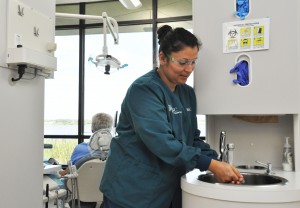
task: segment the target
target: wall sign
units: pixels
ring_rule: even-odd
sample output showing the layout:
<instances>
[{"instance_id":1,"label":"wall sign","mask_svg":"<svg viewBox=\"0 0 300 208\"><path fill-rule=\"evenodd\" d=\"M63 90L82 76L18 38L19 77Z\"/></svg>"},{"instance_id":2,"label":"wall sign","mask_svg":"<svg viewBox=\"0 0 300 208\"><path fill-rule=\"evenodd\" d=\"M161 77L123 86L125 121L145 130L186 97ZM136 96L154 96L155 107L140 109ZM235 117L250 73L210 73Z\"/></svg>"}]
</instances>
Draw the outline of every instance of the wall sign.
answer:
<instances>
[{"instance_id":1,"label":"wall sign","mask_svg":"<svg viewBox=\"0 0 300 208\"><path fill-rule=\"evenodd\" d=\"M223 53L229 53L245 51L264 50L269 49L269 36L270 22L270 18L265 18L261 19L247 20L240 21L223 23Z\"/></svg>"}]
</instances>

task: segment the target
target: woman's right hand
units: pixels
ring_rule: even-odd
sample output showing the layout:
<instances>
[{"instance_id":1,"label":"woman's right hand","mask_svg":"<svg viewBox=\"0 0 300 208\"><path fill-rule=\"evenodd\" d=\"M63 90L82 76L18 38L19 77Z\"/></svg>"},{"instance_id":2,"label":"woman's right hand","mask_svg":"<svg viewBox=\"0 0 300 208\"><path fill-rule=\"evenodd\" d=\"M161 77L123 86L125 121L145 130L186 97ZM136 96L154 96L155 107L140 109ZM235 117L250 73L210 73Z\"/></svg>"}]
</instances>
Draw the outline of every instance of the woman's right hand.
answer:
<instances>
[{"instance_id":1,"label":"woman's right hand","mask_svg":"<svg viewBox=\"0 0 300 208\"><path fill-rule=\"evenodd\" d=\"M228 183L241 184L243 180L243 177L237 169L233 166L227 163L218 161L213 159L212 158L211 163L208 169L209 170L214 173L215 180L218 182L224 183Z\"/></svg>"}]
</instances>

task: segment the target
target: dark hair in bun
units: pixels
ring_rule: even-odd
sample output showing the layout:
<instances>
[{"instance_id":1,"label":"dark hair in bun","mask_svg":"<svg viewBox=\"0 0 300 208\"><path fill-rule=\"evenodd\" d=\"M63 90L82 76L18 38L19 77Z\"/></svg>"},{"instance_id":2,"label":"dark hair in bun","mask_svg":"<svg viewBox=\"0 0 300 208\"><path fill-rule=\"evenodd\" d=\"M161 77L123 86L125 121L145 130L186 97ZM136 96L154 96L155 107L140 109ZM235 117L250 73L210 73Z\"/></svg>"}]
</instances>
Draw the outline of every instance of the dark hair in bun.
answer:
<instances>
[{"instance_id":1,"label":"dark hair in bun","mask_svg":"<svg viewBox=\"0 0 300 208\"><path fill-rule=\"evenodd\" d=\"M171 26L167 25L163 25L163 26L159 28L157 32L158 38L158 42L160 46L159 48L159 52L163 52L166 56L172 53L173 52L177 52L181 50L186 47L190 47L192 48L197 47L198 51L202 44L197 38L196 36L187 30L181 27L173 29Z\"/></svg>"},{"instance_id":2,"label":"dark hair in bun","mask_svg":"<svg viewBox=\"0 0 300 208\"><path fill-rule=\"evenodd\" d=\"M160 27L157 32L158 38L158 43L161 44L161 42L167 34L167 33L172 31L173 30L171 26L167 25L163 25L165 26Z\"/></svg>"}]
</instances>

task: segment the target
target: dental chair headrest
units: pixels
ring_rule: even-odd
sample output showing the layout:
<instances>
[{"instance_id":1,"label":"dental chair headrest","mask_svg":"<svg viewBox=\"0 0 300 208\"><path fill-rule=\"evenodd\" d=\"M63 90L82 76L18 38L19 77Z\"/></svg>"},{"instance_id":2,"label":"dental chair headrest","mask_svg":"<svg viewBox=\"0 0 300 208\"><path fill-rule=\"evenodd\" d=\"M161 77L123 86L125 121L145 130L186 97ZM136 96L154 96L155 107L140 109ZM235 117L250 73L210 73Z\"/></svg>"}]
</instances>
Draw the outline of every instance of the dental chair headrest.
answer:
<instances>
[{"instance_id":1,"label":"dental chair headrest","mask_svg":"<svg viewBox=\"0 0 300 208\"><path fill-rule=\"evenodd\" d=\"M101 151L109 150L110 143L112 138L112 133L111 135L110 129L101 129L97 131L91 136L89 143L89 147L93 150L103 150Z\"/></svg>"}]
</instances>

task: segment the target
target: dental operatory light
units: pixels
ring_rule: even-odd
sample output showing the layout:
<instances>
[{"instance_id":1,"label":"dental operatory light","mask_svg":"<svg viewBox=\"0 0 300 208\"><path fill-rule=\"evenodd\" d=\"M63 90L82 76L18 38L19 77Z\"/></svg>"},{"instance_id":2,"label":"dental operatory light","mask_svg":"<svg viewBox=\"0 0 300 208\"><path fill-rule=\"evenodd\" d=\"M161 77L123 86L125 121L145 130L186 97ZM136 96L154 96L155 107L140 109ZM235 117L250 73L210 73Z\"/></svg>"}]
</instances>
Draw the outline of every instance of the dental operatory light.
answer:
<instances>
[{"instance_id":1,"label":"dental operatory light","mask_svg":"<svg viewBox=\"0 0 300 208\"><path fill-rule=\"evenodd\" d=\"M112 68L118 69L122 67L120 67L120 63L117 59L110 55L100 54L102 55L97 55L94 62L92 58L90 58L90 60L93 64L94 63L97 68L101 69L101 67L104 67L104 74L105 74L109 75L111 71L111 67Z\"/></svg>"},{"instance_id":2,"label":"dental operatory light","mask_svg":"<svg viewBox=\"0 0 300 208\"><path fill-rule=\"evenodd\" d=\"M118 26L116 21L115 20L111 21L110 20L105 12L104 11L102 15L103 19L103 38L104 36L103 54L98 55L94 58L96 60L90 59L91 62L95 64L96 67L100 69L104 67L104 74L105 74L109 75L112 69L119 69L121 64L120 61L111 55L108 54L107 39L107 27L113 36L115 45L116 43L117 45L119 40L118 33Z\"/></svg>"},{"instance_id":3,"label":"dental operatory light","mask_svg":"<svg viewBox=\"0 0 300 208\"><path fill-rule=\"evenodd\" d=\"M140 0L119 0L125 8L130 9L136 9L141 7L142 6L142 2L141 4Z\"/></svg>"},{"instance_id":4,"label":"dental operatory light","mask_svg":"<svg viewBox=\"0 0 300 208\"><path fill-rule=\"evenodd\" d=\"M97 68L102 69L104 68L104 74L105 74L109 75L112 70L115 69L117 70L124 67L126 65L121 65L120 61L116 58L111 55L108 54L107 40L107 29L108 29L114 40L114 44L118 44L119 40L118 29L118 25L116 20L112 18L107 16L106 12L102 12L102 16L86 15L74 14L60 13L56 13L56 17L71 18L83 19L96 20L103 20L103 31L104 43L102 51L102 54L96 56L95 58L89 57L89 61L94 64Z\"/></svg>"}]
</instances>

